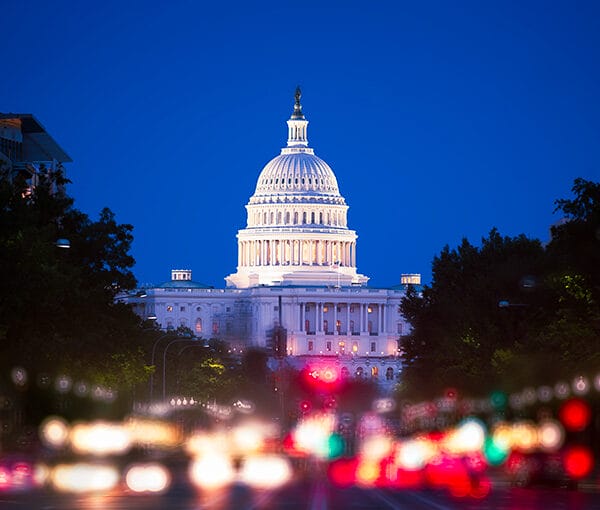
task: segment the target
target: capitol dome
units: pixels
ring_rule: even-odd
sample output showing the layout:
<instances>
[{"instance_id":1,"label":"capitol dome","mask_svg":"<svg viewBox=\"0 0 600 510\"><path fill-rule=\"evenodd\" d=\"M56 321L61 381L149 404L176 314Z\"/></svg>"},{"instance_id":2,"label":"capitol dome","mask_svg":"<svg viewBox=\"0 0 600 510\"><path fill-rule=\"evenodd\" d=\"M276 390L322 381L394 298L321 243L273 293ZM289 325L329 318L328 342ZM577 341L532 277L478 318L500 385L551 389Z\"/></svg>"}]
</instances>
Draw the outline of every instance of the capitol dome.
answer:
<instances>
[{"instance_id":1,"label":"capitol dome","mask_svg":"<svg viewBox=\"0 0 600 510\"><path fill-rule=\"evenodd\" d=\"M295 196L299 199L319 195L333 199L341 198L336 177L328 164L312 152L302 151L290 152L288 148L283 148L281 154L270 161L264 168L259 176L254 196L252 197L251 202L257 202L261 199L272 198L282 195L288 200Z\"/></svg>"},{"instance_id":2,"label":"capitol dome","mask_svg":"<svg viewBox=\"0 0 600 510\"><path fill-rule=\"evenodd\" d=\"M337 281L337 286L363 284L369 279L357 274L355 261L356 233L347 227L347 206L340 192L335 174L327 163L314 154L314 150L308 146L307 131L308 121L303 114L300 102L301 93L298 87L296 91L294 110L288 122L288 135L287 146L281 149L281 153L266 164L258 178L256 188L247 205L247 227L238 232L238 272L226 278L227 285L243 288L261 285L327 285Z\"/></svg>"}]
</instances>

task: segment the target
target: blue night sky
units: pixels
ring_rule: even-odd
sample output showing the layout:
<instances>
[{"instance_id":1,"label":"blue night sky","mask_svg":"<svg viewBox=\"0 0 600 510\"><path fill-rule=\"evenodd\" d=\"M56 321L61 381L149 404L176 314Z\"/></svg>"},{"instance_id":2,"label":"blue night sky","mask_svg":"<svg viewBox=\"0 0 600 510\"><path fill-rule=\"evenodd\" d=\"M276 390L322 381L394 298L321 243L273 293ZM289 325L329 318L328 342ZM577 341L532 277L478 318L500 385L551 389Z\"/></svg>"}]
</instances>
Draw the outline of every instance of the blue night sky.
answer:
<instances>
[{"instance_id":1,"label":"blue night sky","mask_svg":"<svg viewBox=\"0 0 600 510\"><path fill-rule=\"evenodd\" d=\"M220 287L237 264L237 229L245 227L245 207L262 168L285 144L296 84L301 84L310 145L335 171L342 194L349 205L349 227L358 232L358 269L376 286L395 285L403 273L420 272L429 283L432 259L447 244L454 248L464 236L476 244L496 226L503 235L525 235L547 241L556 198L568 198L575 177L600 181L600 2L555 1L441 2L213 2L30 1L6 0L2 7L0 112L33 113L74 160L67 168L76 207L95 218L104 205L115 211L118 222L134 224L134 272L141 283L167 281L171 268L192 268L195 280Z\"/></svg>"}]
</instances>

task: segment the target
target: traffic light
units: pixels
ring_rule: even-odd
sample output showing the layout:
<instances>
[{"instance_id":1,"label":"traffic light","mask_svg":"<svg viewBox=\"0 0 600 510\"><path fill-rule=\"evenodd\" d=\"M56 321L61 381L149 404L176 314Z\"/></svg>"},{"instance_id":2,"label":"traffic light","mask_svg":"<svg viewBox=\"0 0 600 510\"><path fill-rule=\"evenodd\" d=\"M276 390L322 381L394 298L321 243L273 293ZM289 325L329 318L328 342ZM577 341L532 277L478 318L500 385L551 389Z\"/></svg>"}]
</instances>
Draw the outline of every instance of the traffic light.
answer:
<instances>
[{"instance_id":1,"label":"traffic light","mask_svg":"<svg viewBox=\"0 0 600 510\"><path fill-rule=\"evenodd\" d=\"M303 414L309 412L312 406L310 401L304 400L300 402L300 410Z\"/></svg>"},{"instance_id":2,"label":"traffic light","mask_svg":"<svg viewBox=\"0 0 600 510\"><path fill-rule=\"evenodd\" d=\"M287 330L280 326L276 326L273 332L273 350L275 358L281 359L285 357L287 353Z\"/></svg>"},{"instance_id":3,"label":"traffic light","mask_svg":"<svg viewBox=\"0 0 600 510\"><path fill-rule=\"evenodd\" d=\"M305 370L305 380L309 387L314 390L331 391L335 389L340 381L340 375L338 370L336 367L323 366L319 367L311 367Z\"/></svg>"}]
</instances>

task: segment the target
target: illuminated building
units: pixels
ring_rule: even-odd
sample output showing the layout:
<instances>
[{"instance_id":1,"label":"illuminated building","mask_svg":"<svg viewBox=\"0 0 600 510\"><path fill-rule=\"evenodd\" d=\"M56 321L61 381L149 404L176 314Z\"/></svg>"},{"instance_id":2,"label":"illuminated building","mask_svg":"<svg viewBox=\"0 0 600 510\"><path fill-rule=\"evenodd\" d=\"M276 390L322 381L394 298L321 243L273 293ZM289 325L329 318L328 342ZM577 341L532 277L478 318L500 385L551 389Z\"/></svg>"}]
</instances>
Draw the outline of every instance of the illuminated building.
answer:
<instances>
[{"instance_id":1,"label":"illuminated building","mask_svg":"<svg viewBox=\"0 0 600 510\"><path fill-rule=\"evenodd\" d=\"M298 89L293 112L289 120L287 146L263 168L258 178L256 188L247 205L247 225L238 232L238 265L236 271L225 278L227 286L218 290L193 282L191 269L173 270L171 281L157 286L145 287L143 293L124 297L140 316L156 318L161 328L189 327L198 336L225 340L238 351L250 346L271 348L274 332L285 327L285 346L288 362L300 368L303 364L335 366L339 372L349 376L372 377L383 383L393 384L401 368L398 356L399 340L409 327L398 310L407 285L420 285L420 275L404 275L400 285L393 288L372 288L367 286L368 277L357 272L357 234L347 226L347 205L339 190L335 172L309 148L307 133L308 122L303 113Z\"/></svg>"}]
</instances>

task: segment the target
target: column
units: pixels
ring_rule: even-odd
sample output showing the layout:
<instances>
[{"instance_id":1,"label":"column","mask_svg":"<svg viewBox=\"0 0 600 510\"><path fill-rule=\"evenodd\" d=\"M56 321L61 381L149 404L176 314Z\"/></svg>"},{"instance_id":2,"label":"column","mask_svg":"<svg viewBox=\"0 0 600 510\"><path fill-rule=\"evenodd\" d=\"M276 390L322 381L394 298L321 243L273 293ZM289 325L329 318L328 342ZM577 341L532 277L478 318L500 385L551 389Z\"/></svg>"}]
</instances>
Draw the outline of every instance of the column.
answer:
<instances>
[{"instance_id":1,"label":"column","mask_svg":"<svg viewBox=\"0 0 600 510\"><path fill-rule=\"evenodd\" d=\"M347 335L349 336L351 335L350 326L350 302L346 303L346 327L345 327Z\"/></svg>"},{"instance_id":2,"label":"column","mask_svg":"<svg viewBox=\"0 0 600 510\"><path fill-rule=\"evenodd\" d=\"M360 318L361 326L360 330L362 334L363 333L367 331L367 320L368 322L367 315L367 305L365 304L361 304L361 311Z\"/></svg>"},{"instance_id":3,"label":"column","mask_svg":"<svg viewBox=\"0 0 600 510\"><path fill-rule=\"evenodd\" d=\"M241 266L241 243L242 242L238 241L238 266Z\"/></svg>"},{"instance_id":4,"label":"column","mask_svg":"<svg viewBox=\"0 0 600 510\"><path fill-rule=\"evenodd\" d=\"M317 323L316 328L316 332L322 332L322 303L318 302L316 306L317 306L316 311L316 319Z\"/></svg>"},{"instance_id":5,"label":"column","mask_svg":"<svg viewBox=\"0 0 600 510\"><path fill-rule=\"evenodd\" d=\"M338 335L337 326L337 322L338 318L337 313L337 303L332 303L333 309L334 307L333 322L333 327L334 335Z\"/></svg>"},{"instance_id":6,"label":"column","mask_svg":"<svg viewBox=\"0 0 600 510\"><path fill-rule=\"evenodd\" d=\"M300 303L300 325L299 330L300 332L304 332L305 318L305 303Z\"/></svg>"},{"instance_id":7,"label":"column","mask_svg":"<svg viewBox=\"0 0 600 510\"><path fill-rule=\"evenodd\" d=\"M387 316L386 318L387 312L386 314L387 308L388 307L384 304L381 305L382 313L382 321L380 331L381 329L381 333L385 333L387 331L386 324Z\"/></svg>"}]
</instances>

